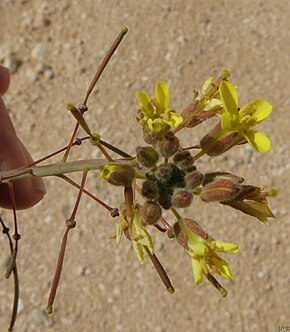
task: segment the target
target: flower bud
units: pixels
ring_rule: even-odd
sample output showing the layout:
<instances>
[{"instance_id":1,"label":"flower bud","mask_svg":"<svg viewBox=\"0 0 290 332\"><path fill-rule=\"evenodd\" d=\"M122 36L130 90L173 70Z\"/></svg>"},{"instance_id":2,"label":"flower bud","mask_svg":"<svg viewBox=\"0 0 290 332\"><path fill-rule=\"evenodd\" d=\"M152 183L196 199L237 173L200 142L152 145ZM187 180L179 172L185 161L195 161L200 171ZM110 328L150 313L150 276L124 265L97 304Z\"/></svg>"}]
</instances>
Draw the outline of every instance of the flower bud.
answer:
<instances>
[{"instance_id":1,"label":"flower bud","mask_svg":"<svg viewBox=\"0 0 290 332\"><path fill-rule=\"evenodd\" d=\"M192 156L189 151L185 150L185 151L178 152L174 155L173 160L174 163L180 168L186 170L192 166L194 161L193 157Z\"/></svg>"},{"instance_id":2,"label":"flower bud","mask_svg":"<svg viewBox=\"0 0 290 332\"><path fill-rule=\"evenodd\" d=\"M188 218L183 218L182 220L186 225L189 229L197 235L201 237L202 239L207 240L209 239L209 236L207 232L201 228L201 227L195 220Z\"/></svg>"},{"instance_id":3,"label":"flower bud","mask_svg":"<svg viewBox=\"0 0 290 332\"><path fill-rule=\"evenodd\" d=\"M203 181L204 177L202 173L196 170L189 173L185 176L185 180L186 188L192 190L199 186Z\"/></svg>"},{"instance_id":4,"label":"flower bud","mask_svg":"<svg viewBox=\"0 0 290 332\"><path fill-rule=\"evenodd\" d=\"M226 136L219 139L219 140L215 141L215 137L217 137L221 131L222 130L220 122L212 129L212 130L201 139L200 144L200 145L205 152L210 156L216 156L220 155L231 148L234 145L232 145L236 139L238 134L236 133L231 133Z\"/></svg>"},{"instance_id":5,"label":"flower bud","mask_svg":"<svg viewBox=\"0 0 290 332\"><path fill-rule=\"evenodd\" d=\"M143 130L143 137L144 141L148 144L152 144L154 145L160 140L161 136L161 134L160 133L152 132L147 132Z\"/></svg>"},{"instance_id":6,"label":"flower bud","mask_svg":"<svg viewBox=\"0 0 290 332\"><path fill-rule=\"evenodd\" d=\"M155 182L150 180L147 180L143 182L141 193L142 193L142 196L148 199L153 199L157 197L159 192L158 186Z\"/></svg>"},{"instance_id":7,"label":"flower bud","mask_svg":"<svg viewBox=\"0 0 290 332\"><path fill-rule=\"evenodd\" d=\"M172 204L174 207L183 208L187 207L191 204L193 197L193 195L189 190L185 189L177 189L174 194L172 198Z\"/></svg>"},{"instance_id":8,"label":"flower bud","mask_svg":"<svg viewBox=\"0 0 290 332\"><path fill-rule=\"evenodd\" d=\"M200 195L202 200L206 202L226 202L231 201L235 199L239 193L239 187L235 182L230 179L219 179L205 185L202 189Z\"/></svg>"},{"instance_id":9,"label":"flower bud","mask_svg":"<svg viewBox=\"0 0 290 332\"><path fill-rule=\"evenodd\" d=\"M171 132L167 132L157 143L157 145L162 156L167 158L175 154L179 147L179 139Z\"/></svg>"},{"instance_id":10,"label":"flower bud","mask_svg":"<svg viewBox=\"0 0 290 332\"><path fill-rule=\"evenodd\" d=\"M166 193L161 193L163 194L160 194L158 198L158 203L163 207L161 208L168 209L172 206L171 199L172 201L172 196L170 194Z\"/></svg>"},{"instance_id":11,"label":"flower bud","mask_svg":"<svg viewBox=\"0 0 290 332\"><path fill-rule=\"evenodd\" d=\"M135 171L133 167L129 165L123 164L108 164L102 169L100 173L103 178L110 183L116 186L127 186L125 187L131 186L133 180L135 176Z\"/></svg>"},{"instance_id":12,"label":"flower bud","mask_svg":"<svg viewBox=\"0 0 290 332\"><path fill-rule=\"evenodd\" d=\"M163 164L158 167L155 171L155 173L154 173L157 180L162 183L170 183L174 172L174 164L168 163L170 164Z\"/></svg>"},{"instance_id":13,"label":"flower bud","mask_svg":"<svg viewBox=\"0 0 290 332\"><path fill-rule=\"evenodd\" d=\"M244 180L243 178L228 172L224 172L218 171L217 172L213 172L207 173L204 175L203 185L205 185L208 183L218 180L222 179L229 180L236 184L239 184L243 182Z\"/></svg>"},{"instance_id":14,"label":"flower bud","mask_svg":"<svg viewBox=\"0 0 290 332\"><path fill-rule=\"evenodd\" d=\"M144 203L141 209L141 212L142 220L144 223L145 224L152 225L154 224L161 218L162 214L162 209L156 202L148 201Z\"/></svg>"},{"instance_id":15,"label":"flower bud","mask_svg":"<svg viewBox=\"0 0 290 332\"><path fill-rule=\"evenodd\" d=\"M148 146L144 147L138 147L136 148L137 160L142 166L149 168L153 167L155 165L159 158L158 152L152 147L151 146Z\"/></svg>"},{"instance_id":16,"label":"flower bud","mask_svg":"<svg viewBox=\"0 0 290 332\"><path fill-rule=\"evenodd\" d=\"M175 232L176 238L180 245L186 250L188 250L189 249L188 244L187 238L185 234L182 230L179 222L176 222L173 227Z\"/></svg>"}]
</instances>

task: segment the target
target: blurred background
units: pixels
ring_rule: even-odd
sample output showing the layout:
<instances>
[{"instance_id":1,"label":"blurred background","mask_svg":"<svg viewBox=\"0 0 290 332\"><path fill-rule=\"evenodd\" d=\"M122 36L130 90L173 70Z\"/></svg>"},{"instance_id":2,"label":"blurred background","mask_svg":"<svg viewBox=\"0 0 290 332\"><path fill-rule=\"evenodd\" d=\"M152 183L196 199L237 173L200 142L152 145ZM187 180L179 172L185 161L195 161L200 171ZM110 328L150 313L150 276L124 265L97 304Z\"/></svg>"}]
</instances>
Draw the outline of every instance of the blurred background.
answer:
<instances>
[{"instance_id":1,"label":"blurred background","mask_svg":"<svg viewBox=\"0 0 290 332\"><path fill-rule=\"evenodd\" d=\"M177 291L171 296L167 292L148 258L141 267L128 241L123 239L118 247L110 237L115 233L114 221L105 210L87 197L83 197L77 219L77 227L70 234L64 268L56 300L54 314L48 318L44 312L66 218L70 215L78 192L57 178L46 178L47 194L42 202L31 210L18 212L21 236L18 264L21 286L19 313L15 331L150 331L154 332L193 331L277 331L281 327L290 327L289 309L290 295L289 196L290 192L289 165L289 65L290 9L288 0L242 1L159 1L147 0L108 1L0 0L0 62L11 69L12 79L9 91L4 97L18 134L36 160L67 144L74 124L74 119L66 110L66 103L82 103L87 88L99 64L122 27L129 26L129 32L101 78L89 101L86 118L94 131L99 133L103 139L133 154L136 146L142 143L141 129L135 120L138 107L135 98L135 91L142 90L153 96L155 83L163 79L169 82L172 107L180 112L191 102L193 89L198 89L209 76L218 76L225 68L231 71L231 80L238 88L241 105L259 99L265 99L273 105L273 112L260 129L272 139L272 150L266 155L255 153L247 146L238 147L219 157L202 159L196 166L203 171L228 171L244 177L248 184L278 188L279 196L270 200L270 206L277 217L267 227L251 217L219 205L196 202L184 215L194 218L216 239L238 244L241 250L240 254L228 257L235 279L233 283L221 280L229 292L228 298L222 298L206 280L199 288L194 285L190 260L178 244L152 230L156 251ZM4 277L4 265L8 251L7 239L1 235L0 330L5 331L9 322L13 283ZM107 185L95 171L88 176L87 188L110 205L117 208L122 198L121 190ZM87 143L73 151L70 159L98 158L101 154ZM182 133L184 145L196 144L209 127L205 125ZM8 211L0 212L12 228L12 214ZM73 178L80 182L80 173ZM173 221L172 215L167 214L168 220Z\"/></svg>"}]
</instances>

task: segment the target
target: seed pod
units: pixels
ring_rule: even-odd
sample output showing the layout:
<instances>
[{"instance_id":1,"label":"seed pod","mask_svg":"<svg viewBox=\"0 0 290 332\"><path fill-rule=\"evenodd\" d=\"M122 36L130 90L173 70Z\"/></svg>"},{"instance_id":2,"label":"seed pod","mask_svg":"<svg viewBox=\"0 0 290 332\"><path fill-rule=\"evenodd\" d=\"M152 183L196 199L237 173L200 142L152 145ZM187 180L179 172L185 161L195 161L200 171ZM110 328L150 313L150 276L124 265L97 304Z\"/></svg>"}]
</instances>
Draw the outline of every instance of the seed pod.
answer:
<instances>
[{"instance_id":1,"label":"seed pod","mask_svg":"<svg viewBox=\"0 0 290 332\"><path fill-rule=\"evenodd\" d=\"M160 153L163 157L167 157L167 158L175 154L179 147L179 139L171 132L167 132L157 143L157 145L159 149Z\"/></svg>"},{"instance_id":2,"label":"seed pod","mask_svg":"<svg viewBox=\"0 0 290 332\"><path fill-rule=\"evenodd\" d=\"M190 152L185 150L186 151L181 151L176 153L173 158L173 162L180 168L186 170L192 166L194 161L194 160Z\"/></svg>"},{"instance_id":3,"label":"seed pod","mask_svg":"<svg viewBox=\"0 0 290 332\"><path fill-rule=\"evenodd\" d=\"M189 172L191 173L186 174L185 179L186 188L192 190L199 186L203 181L204 176L203 175L201 172L194 170L196 171Z\"/></svg>"},{"instance_id":4,"label":"seed pod","mask_svg":"<svg viewBox=\"0 0 290 332\"><path fill-rule=\"evenodd\" d=\"M143 182L141 193L142 193L142 196L148 199L153 199L157 198L159 191L158 186L155 182L150 180L147 180Z\"/></svg>"},{"instance_id":5,"label":"seed pod","mask_svg":"<svg viewBox=\"0 0 290 332\"><path fill-rule=\"evenodd\" d=\"M154 166L158 160L159 158L158 152L152 147L151 146L147 146L145 147L138 147L136 148L137 160L139 163L145 167L150 168Z\"/></svg>"},{"instance_id":6,"label":"seed pod","mask_svg":"<svg viewBox=\"0 0 290 332\"><path fill-rule=\"evenodd\" d=\"M145 224L152 225L154 224L161 218L162 214L162 209L156 202L148 201L144 203L141 209L141 214L143 223Z\"/></svg>"},{"instance_id":7,"label":"seed pod","mask_svg":"<svg viewBox=\"0 0 290 332\"><path fill-rule=\"evenodd\" d=\"M193 194L189 190L185 189L177 189L174 194L172 198L172 204L174 207L183 208L188 207L191 203L193 198Z\"/></svg>"},{"instance_id":8,"label":"seed pod","mask_svg":"<svg viewBox=\"0 0 290 332\"><path fill-rule=\"evenodd\" d=\"M123 164L108 164L102 169L100 173L103 178L110 183L116 186L124 186L126 187L131 186L133 180L135 176L135 171L133 167L129 165Z\"/></svg>"}]
</instances>

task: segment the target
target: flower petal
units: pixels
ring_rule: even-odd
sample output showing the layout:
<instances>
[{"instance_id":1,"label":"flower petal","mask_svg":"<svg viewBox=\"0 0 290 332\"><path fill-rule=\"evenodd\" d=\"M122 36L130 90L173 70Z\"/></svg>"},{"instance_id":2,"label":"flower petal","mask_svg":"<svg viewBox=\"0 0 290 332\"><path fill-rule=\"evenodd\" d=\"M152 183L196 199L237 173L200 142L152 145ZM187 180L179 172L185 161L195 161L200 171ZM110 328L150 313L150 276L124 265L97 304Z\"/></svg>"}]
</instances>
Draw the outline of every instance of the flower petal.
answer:
<instances>
[{"instance_id":1,"label":"flower petal","mask_svg":"<svg viewBox=\"0 0 290 332\"><path fill-rule=\"evenodd\" d=\"M217 252L222 252L230 254L234 254L239 252L239 247L236 245L231 243L223 242L213 241L214 246L215 248L213 249Z\"/></svg>"},{"instance_id":2,"label":"flower petal","mask_svg":"<svg viewBox=\"0 0 290 332\"><path fill-rule=\"evenodd\" d=\"M159 109L160 113L169 108L169 101L170 95L167 82L162 81L158 83L157 83L155 87L156 98L158 102Z\"/></svg>"},{"instance_id":3,"label":"flower petal","mask_svg":"<svg viewBox=\"0 0 290 332\"><path fill-rule=\"evenodd\" d=\"M138 103L142 110L143 109L147 109L150 103L150 101L147 95L141 91L137 91L135 95Z\"/></svg>"},{"instance_id":4,"label":"flower petal","mask_svg":"<svg viewBox=\"0 0 290 332\"><path fill-rule=\"evenodd\" d=\"M220 84L219 89L222 101L227 112L232 113L230 114L237 115L238 113L238 97L235 86L234 85L227 81L222 81Z\"/></svg>"},{"instance_id":5,"label":"flower petal","mask_svg":"<svg viewBox=\"0 0 290 332\"><path fill-rule=\"evenodd\" d=\"M178 114L173 111L166 111L162 116L162 121L172 127L177 127L182 123L183 119L183 117L179 114Z\"/></svg>"},{"instance_id":6,"label":"flower petal","mask_svg":"<svg viewBox=\"0 0 290 332\"><path fill-rule=\"evenodd\" d=\"M271 142L268 137L263 134L263 133L253 130L247 130L244 134L245 137L251 146L257 151L261 153L266 153L270 150L271 146Z\"/></svg>"},{"instance_id":7,"label":"flower petal","mask_svg":"<svg viewBox=\"0 0 290 332\"><path fill-rule=\"evenodd\" d=\"M209 93L212 89L212 84L214 81L214 77L211 77L205 81L202 87L201 92L201 97L202 97Z\"/></svg>"},{"instance_id":8,"label":"flower petal","mask_svg":"<svg viewBox=\"0 0 290 332\"><path fill-rule=\"evenodd\" d=\"M256 118L256 122L257 124L261 122L267 118L271 114L272 110L272 105L269 103L263 100L257 100L252 103L252 104L255 108L256 109L254 115L252 115Z\"/></svg>"},{"instance_id":9,"label":"flower petal","mask_svg":"<svg viewBox=\"0 0 290 332\"><path fill-rule=\"evenodd\" d=\"M223 113L221 119L221 125L224 130L229 130L231 131L235 126L235 124L233 122L233 118L232 114L226 111L226 112Z\"/></svg>"},{"instance_id":10,"label":"flower petal","mask_svg":"<svg viewBox=\"0 0 290 332\"><path fill-rule=\"evenodd\" d=\"M192 264L193 274L196 286L197 285L199 285L203 281L203 277L202 266L199 261L198 259L192 258L191 260Z\"/></svg>"},{"instance_id":11,"label":"flower petal","mask_svg":"<svg viewBox=\"0 0 290 332\"><path fill-rule=\"evenodd\" d=\"M234 280L233 276L230 269L229 265L227 262L217 255L211 257L208 263L212 270L212 271L217 273L223 277L231 281Z\"/></svg>"},{"instance_id":12,"label":"flower petal","mask_svg":"<svg viewBox=\"0 0 290 332\"><path fill-rule=\"evenodd\" d=\"M142 245L135 241L133 241L133 248L137 256L140 263L143 264L144 262L144 250Z\"/></svg>"}]
</instances>

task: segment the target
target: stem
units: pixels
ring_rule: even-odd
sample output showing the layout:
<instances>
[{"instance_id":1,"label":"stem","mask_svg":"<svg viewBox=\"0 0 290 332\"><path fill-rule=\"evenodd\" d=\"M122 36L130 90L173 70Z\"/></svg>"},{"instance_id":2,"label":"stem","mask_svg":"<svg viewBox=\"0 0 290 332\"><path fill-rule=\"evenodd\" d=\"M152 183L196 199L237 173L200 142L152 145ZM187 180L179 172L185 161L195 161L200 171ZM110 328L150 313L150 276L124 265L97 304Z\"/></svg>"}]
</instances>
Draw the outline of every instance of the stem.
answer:
<instances>
[{"instance_id":1,"label":"stem","mask_svg":"<svg viewBox=\"0 0 290 332\"><path fill-rule=\"evenodd\" d=\"M112 151L125 158L132 158L132 156L123 151L116 147L102 140L100 140L100 144L101 144L106 147Z\"/></svg>"},{"instance_id":2,"label":"stem","mask_svg":"<svg viewBox=\"0 0 290 332\"><path fill-rule=\"evenodd\" d=\"M96 145L103 154L108 161L110 162L114 161L113 160L111 157L100 143L96 144Z\"/></svg>"},{"instance_id":3,"label":"stem","mask_svg":"<svg viewBox=\"0 0 290 332\"><path fill-rule=\"evenodd\" d=\"M81 197L84 190L84 186L87 178L88 171L86 168L83 172L82 181L81 179L81 184L76 202L70 218L65 222L67 222L66 227L67 227L63 237L59 254L58 259L57 265L55 273L53 280L51 289L46 310L48 314L51 314L53 310L53 305L55 298L60 279L62 271L65 253L67 243L67 239L69 231L76 226L76 224L75 220L78 209L80 202Z\"/></svg>"},{"instance_id":4,"label":"stem","mask_svg":"<svg viewBox=\"0 0 290 332\"><path fill-rule=\"evenodd\" d=\"M37 164L54 156L64 151L69 147L67 146L64 147L42 158L37 160L38 161L34 161L31 165L28 166L33 166ZM79 141L74 141L72 145L72 146L76 145L80 145L80 142L83 142L81 141L86 140L90 138L88 135L87 137L84 137L77 140Z\"/></svg>"},{"instance_id":5,"label":"stem","mask_svg":"<svg viewBox=\"0 0 290 332\"><path fill-rule=\"evenodd\" d=\"M83 189L83 193L84 193L97 202L109 211L111 214L116 211L116 208L113 208L108 205L102 201L85 189ZM71 179L68 177L64 175L62 175L58 176L75 187L79 189L80 189L80 185L79 185Z\"/></svg>"},{"instance_id":6,"label":"stem","mask_svg":"<svg viewBox=\"0 0 290 332\"><path fill-rule=\"evenodd\" d=\"M50 292L49 296L48 303L46 310L48 314L51 314L53 310L53 304L55 299L56 293L58 286L62 270L66 246L68 233L70 229L71 228L67 227L65 233L64 233L58 258L57 265Z\"/></svg>"},{"instance_id":7,"label":"stem","mask_svg":"<svg viewBox=\"0 0 290 332\"><path fill-rule=\"evenodd\" d=\"M86 95L83 104L86 105L89 97L91 93L97 82L101 76L108 63L124 37L128 31L128 27L124 27L121 31L114 42L106 55L100 65L88 89L86 93Z\"/></svg>"},{"instance_id":8,"label":"stem","mask_svg":"<svg viewBox=\"0 0 290 332\"><path fill-rule=\"evenodd\" d=\"M180 218L181 220L182 218L175 208L173 207L171 207L171 210L179 222Z\"/></svg>"},{"instance_id":9,"label":"stem","mask_svg":"<svg viewBox=\"0 0 290 332\"><path fill-rule=\"evenodd\" d=\"M11 318L9 326L8 331L12 331L16 321L18 308L19 298L19 279L16 261L14 261L14 265L12 271L13 271L14 287L14 296L12 309ZM3 230L3 233L6 234L9 242L9 244L11 255L13 255L13 243L9 233L9 229L5 224L0 214L0 222L2 226Z\"/></svg>"},{"instance_id":10,"label":"stem","mask_svg":"<svg viewBox=\"0 0 290 332\"><path fill-rule=\"evenodd\" d=\"M164 268L163 267L155 254L152 255L149 250L146 246L143 246L143 247L146 251L148 255L156 270L165 286L170 294L174 293L175 291L175 290Z\"/></svg>"},{"instance_id":11,"label":"stem","mask_svg":"<svg viewBox=\"0 0 290 332\"><path fill-rule=\"evenodd\" d=\"M15 169L4 171L0 173L0 183L5 183L19 179L22 179L36 177L57 176L62 174L83 171L84 169L93 170L99 170L104 167L107 163L107 161L103 159L87 159L85 160L79 160L65 163L61 162L43 166L37 166L22 168Z\"/></svg>"},{"instance_id":12,"label":"stem","mask_svg":"<svg viewBox=\"0 0 290 332\"><path fill-rule=\"evenodd\" d=\"M80 202L81 197L84 190L84 187L88 172L88 171L86 168L83 172L83 174L81 182L81 187L80 185L78 196L72 213L70 218L68 219L72 220L75 220L78 209Z\"/></svg>"}]
</instances>

